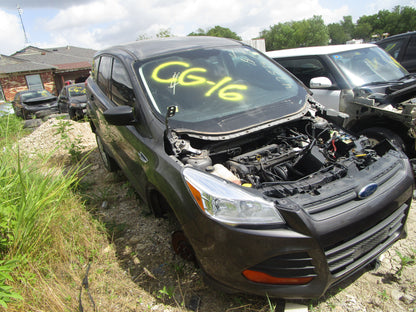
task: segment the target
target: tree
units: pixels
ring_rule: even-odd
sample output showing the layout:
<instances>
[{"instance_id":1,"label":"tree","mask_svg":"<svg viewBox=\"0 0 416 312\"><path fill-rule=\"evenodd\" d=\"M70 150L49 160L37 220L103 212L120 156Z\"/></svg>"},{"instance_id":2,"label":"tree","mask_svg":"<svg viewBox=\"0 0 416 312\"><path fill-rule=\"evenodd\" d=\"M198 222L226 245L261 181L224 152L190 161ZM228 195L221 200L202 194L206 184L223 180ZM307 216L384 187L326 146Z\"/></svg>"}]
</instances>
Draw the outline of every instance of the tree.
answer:
<instances>
[{"instance_id":1,"label":"tree","mask_svg":"<svg viewBox=\"0 0 416 312\"><path fill-rule=\"evenodd\" d=\"M333 23L328 25L328 30L331 42L331 44L345 44L347 40L349 40L341 24L339 23Z\"/></svg>"},{"instance_id":2,"label":"tree","mask_svg":"<svg viewBox=\"0 0 416 312\"><path fill-rule=\"evenodd\" d=\"M162 29L164 28L160 29L158 33L156 35L157 38L160 38L173 37L173 33L172 35L170 28L166 29Z\"/></svg>"},{"instance_id":3,"label":"tree","mask_svg":"<svg viewBox=\"0 0 416 312\"><path fill-rule=\"evenodd\" d=\"M340 23L342 27L344 32L347 39L346 41L353 39L355 26L352 20L352 16L344 16L342 21Z\"/></svg>"},{"instance_id":4,"label":"tree","mask_svg":"<svg viewBox=\"0 0 416 312\"><path fill-rule=\"evenodd\" d=\"M372 35L381 37L384 33L388 33L389 35L393 35L410 31L416 30L416 9L408 6L403 7L401 6L396 6L391 12L387 10L381 10L376 14L368 16L364 15L357 20L357 24L355 28L355 37L360 37L367 40L371 39Z\"/></svg>"},{"instance_id":5,"label":"tree","mask_svg":"<svg viewBox=\"0 0 416 312\"><path fill-rule=\"evenodd\" d=\"M309 19L295 22L296 21L281 23L271 26L269 30L264 30L260 33L260 37L265 39L266 43L266 50L273 50L289 48L294 48L304 46L310 46L327 45L329 41L328 29L325 25L321 16L315 16Z\"/></svg>"},{"instance_id":6,"label":"tree","mask_svg":"<svg viewBox=\"0 0 416 312\"><path fill-rule=\"evenodd\" d=\"M170 28L166 29L163 28L159 30L159 31L155 36L157 38L163 38L170 37L174 37L174 36L171 32ZM144 33L142 34L141 34L137 37L136 41L145 40L151 39L155 37L153 36L150 36Z\"/></svg>"},{"instance_id":7,"label":"tree","mask_svg":"<svg viewBox=\"0 0 416 312\"><path fill-rule=\"evenodd\" d=\"M204 30L200 28L196 32L192 32L187 36L211 36L218 37L229 38L242 41L242 38L228 28L222 27L218 25L206 31L204 31Z\"/></svg>"}]
</instances>

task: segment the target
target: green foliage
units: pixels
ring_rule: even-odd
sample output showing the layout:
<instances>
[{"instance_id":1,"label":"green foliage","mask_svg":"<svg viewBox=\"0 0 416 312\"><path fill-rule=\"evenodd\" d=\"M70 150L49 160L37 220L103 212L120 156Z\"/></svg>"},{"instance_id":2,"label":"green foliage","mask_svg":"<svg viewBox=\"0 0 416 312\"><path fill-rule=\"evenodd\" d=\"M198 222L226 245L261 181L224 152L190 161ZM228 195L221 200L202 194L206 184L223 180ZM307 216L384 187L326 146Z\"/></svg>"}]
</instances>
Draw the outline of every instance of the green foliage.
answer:
<instances>
[{"instance_id":1,"label":"green foliage","mask_svg":"<svg viewBox=\"0 0 416 312\"><path fill-rule=\"evenodd\" d=\"M161 28L157 34L156 32L155 38L162 38L173 37L175 36L171 33L171 29L169 28L166 29L162 28ZM136 41L145 40L151 39L154 38L153 36L150 36L144 33L142 34L141 34L137 37Z\"/></svg>"},{"instance_id":2,"label":"green foliage","mask_svg":"<svg viewBox=\"0 0 416 312\"><path fill-rule=\"evenodd\" d=\"M359 18L356 25L354 34L356 38L361 38L367 40L371 40L374 38L381 38L385 34L393 35L415 30L416 30L416 9L408 6L397 6L391 11L385 10L381 10L376 14L368 16L365 15Z\"/></svg>"},{"instance_id":3,"label":"green foliage","mask_svg":"<svg viewBox=\"0 0 416 312\"><path fill-rule=\"evenodd\" d=\"M292 22L281 23L271 26L269 30L264 30L260 33L260 37L265 39L266 43L266 50L273 50L311 46L327 45L329 41L329 36L328 29L325 25L321 16L315 16L312 18L299 21L290 21Z\"/></svg>"},{"instance_id":4,"label":"green foliage","mask_svg":"<svg viewBox=\"0 0 416 312\"><path fill-rule=\"evenodd\" d=\"M416 251L414 250L413 249L413 254L410 256L402 255L397 249L396 252L397 256L398 254L399 260L399 267L395 274L400 277L404 268L408 266L413 265L416 263L415 257Z\"/></svg>"},{"instance_id":5,"label":"green foliage","mask_svg":"<svg viewBox=\"0 0 416 312\"><path fill-rule=\"evenodd\" d=\"M12 289L12 287L7 285L7 281L13 281L13 279L10 274L13 272L17 263L16 261L8 261L0 260L0 306L1 306L6 309L7 307L7 303L9 302L13 299L22 299L22 297L16 292Z\"/></svg>"},{"instance_id":6,"label":"green foliage","mask_svg":"<svg viewBox=\"0 0 416 312\"><path fill-rule=\"evenodd\" d=\"M82 141L80 136L79 136L75 138L71 139L67 132L72 129L72 125L70 121L66 120L60 120L58 124L53 126L57 129L56 130L55 135L60 135L60 137L62 141L63 147L67 150L71 157L71 161L75 163L80 161L82 157L82 150L81 145Z\"/></svg>"},{"instance_id":7,"label":"green foliage","mask_svg":"<svg viewBox=\"0 0 416 312\"><path fill-rule=\"evenodd\" d=\"M4 306L13 299L22 298L7 283L13 282L11 275L16 265L20 266L32 260L39 261L46 255L41 250L49 246L51 235L49 231L49 225L56 214L56 210L67 197L71 187L76 181L76 170L65 175L55 170L43 170L39 169L36 162L20 154L18 146L14 146L6 139L1 141L0 157L2 161L0 168L0 257L5 260L0 261L0 305ZM7 116L7 120L0 118L0 125L5 136L17 138L21 128L20 124L16 123L13 116ZM25 280L26 276L20 276L19 280Z\"/></svg>"},{"instance_id":8,"label":"green foliage","mask_svg":"<svg viewBox=\"0 0 416 312\"><path fill-rule=\"evenodd\" d=\"M276 310L277 305L276 303L272 303L268 295L266 294L267 299L268 303L269 309L270 312L275 312Z\"/></svg>"},{"instance_id":9,"label":"green foliage","mask_svg":"<svg viewBox=\"0 0 416 312\"><path fill-rule=\"evenodd\" d=\"M173 297L174 293L174 286L168 286L170 287L163 286L163 289L161 289L157 292L159 292L158 298L161 299L165 297L168 297L170 299Z\"/></svg>"},{"instance_id":10,"label":"green foliage","mask_svg":"<svg viewBox=\"0 0 416 312\"><path fill-rule=\"evenodd\" d=\"M218 25L214 27L209 29L208 31L204 31L204 30L200 28L196 32L192 32L187 36L211 36L218 37L229 38L242 41L242 38L228 28L223 27Z\"/></svg>"},{"instance_id":11,"label":"green foliage","mask_svg":"<svg viewBox=\"0 0 416 312\"><path fill-rule=\"evenodd\" d=\"M160 30L156 35L157 38L162 38L173 37L173 34L172 34L170 29L160 29Z\"/></svg>"},{"instance_id":12,"label":"green foliage","mask_svg":"<svg viewBox=\"0 0 416 312\"><path fill-rule=\"evenodd\" d=\"M8 114L10 115L4 115L0 116L0 147L4 147L5 145L13 143L13 142L24 134L23 129L23 124L20 118L13 114Z\"/></svg>"}]
</instances>

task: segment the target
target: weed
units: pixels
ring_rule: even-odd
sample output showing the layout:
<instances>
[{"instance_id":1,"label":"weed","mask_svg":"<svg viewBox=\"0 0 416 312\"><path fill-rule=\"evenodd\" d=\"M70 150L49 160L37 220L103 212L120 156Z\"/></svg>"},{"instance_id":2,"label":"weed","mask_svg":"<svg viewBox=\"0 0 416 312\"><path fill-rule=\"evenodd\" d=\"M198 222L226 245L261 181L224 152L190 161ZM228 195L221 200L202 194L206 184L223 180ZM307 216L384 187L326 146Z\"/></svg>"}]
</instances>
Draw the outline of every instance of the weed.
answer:
<instances>
[{"instance_id":1,"label":"weed","mask_svg":"<svg viewBox=\"0 0 416 312\"><path fill-rule=\"evenodd\" d=\"M163 286L163 288L159 290L158 289L159 295L157 295L157 298L161 299L165 297L168 297L170 299L173 297L174 293L175 286L168 286L170 287Z\"/></svg>"},{"instance_id":2,"label":"weed","mask_svg":"<svg viewBox=\"0 0 416 312\"><path fill-rule=\"evenodd\" d=\"M378 293L381 297L383 301L388 301L390 298L386 291L386 290L381 291L383 292L378 292Z\"/></svg>"},{"instance_id":3,"label":"weed","mask_svg":"<svg viewBox=\"0 0 416 312\"><path fill-rule=\"evenodd\" d=\"M268 303L269 309L270 312L275 312L277 304L276 303L272 303L268 295L266 294L267 299Z\"/></svg>"},{"instance_id":4,"label":"weed","mask_svg":"<svg viewBox=\"0 0 416 312\"><path fill-rule=\"evenodd\" d=\"M413 250L413 254L411 256L407 256L403 255L397 250L395 251L399 258L399 267L395 274L400 277L404 268L410 265L414 265L415 263L415 250Z\"/></svg>"},{"instance_id":5,"label":"weed","mask_svg":"<svg viewBox=\"0 0 416 312\"><path fill-rule=\"evenodd\" d=\"M72 140L68 134L71 129L72 129L72 125L70 121L66 120L61 120L54 126L56 130L54 134L59 135L62 141L63 148L67 150L71 157L71 162L76 163L80 161L82 157L82 149L81 145L82 141L82 137L78 136Z\"/></svg>"},{"instance_id":6,"label":"weed","mask_svg":"<svg viewBox=\"0 0 416 312\"><path fill-rule=\"evenodd\" d=\"M104 223L105 227L107 230L109 237L112 238L120 236L123 233L127 226L125 223L118 224L114 222L108 222Z\"/></svg>"}]
</instances>

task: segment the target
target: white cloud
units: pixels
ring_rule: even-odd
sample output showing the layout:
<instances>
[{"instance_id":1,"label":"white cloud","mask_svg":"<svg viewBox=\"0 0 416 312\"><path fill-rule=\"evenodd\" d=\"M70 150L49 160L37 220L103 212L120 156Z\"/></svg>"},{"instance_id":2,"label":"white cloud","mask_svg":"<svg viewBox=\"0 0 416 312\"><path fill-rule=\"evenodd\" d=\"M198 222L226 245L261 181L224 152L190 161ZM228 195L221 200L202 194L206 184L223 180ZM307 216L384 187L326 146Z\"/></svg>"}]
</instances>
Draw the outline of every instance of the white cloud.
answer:
<instances>
[{"instance_id":1,"label":"white cloud","mask_svg":"<svg viewBox=\"0 0 416 312\"><path fill-rule=\"evenodd\" d=\"M0 29L3 31L0 31L0 44L2 48L1 53L6 55L11 54L15 52L24 48L25 42L24 34L19 20L17 16L13 15L7 13L0 9Z\"/></svg>"},{"instance_id":2,"label":"white cloud","mask_svg":"<svg viewBox=\"0 0 416 312\"><path fill-rule=\"evenodd\" d=\"M25 11L25 23L29 16L31 6L50 8L57 12L47 20L41 16L32 17L36 22L35 26L36 32L31 32L32 45L42 47L61 46L66 44L98 49L112 45L136 40L140 35L153 36L162 29L170 29L174 35L183 36L201 28L205 30L217 25L230 28L244 39L250 39L258 36L261 31L275 24L311 18L315 15L322 16L326 24L341 21L343 16L354 15L360 4L362 13L366 15L364 9L373 5L375 12L366 14L375 14L379 9L391 9L390 5L399 1L415 3L416 0L388 0L389 6L378 0L354 0L343 2L338 5L332 4L331 9L324 7L320 4L321 0L300 0L296 1L278 0L273 1L265 0L152 0L90 0L67 2L63 5L51 1L46 4L46 0L21 0L26 7L21 4ZM0 19L0 25L8 25L1 28L9 31L0 33L0 46L3 52L6 41L10 51L22 48L24 38L21 33L20 24L16 17L2 12L5 17ZM31 11L41 15L42 10L38 9ZM10 38L15 40L6 40Z\"/></svg>"},{"instance_id":3,"label":"white cloud","mask_svg":"<svg viewBox=\"0 0 416 312\"><path fill-rule=\"evenodd\" d=\"M123 19L127 17L128 13L127 8L116 1L108 0L100 1L73 6L69 8L60 10L58 14L50 21L39 21L44 24L46 30L51 32L72 29L83 29L94 25L103 23L103 24Z\"/></svg>"}]
</instances>

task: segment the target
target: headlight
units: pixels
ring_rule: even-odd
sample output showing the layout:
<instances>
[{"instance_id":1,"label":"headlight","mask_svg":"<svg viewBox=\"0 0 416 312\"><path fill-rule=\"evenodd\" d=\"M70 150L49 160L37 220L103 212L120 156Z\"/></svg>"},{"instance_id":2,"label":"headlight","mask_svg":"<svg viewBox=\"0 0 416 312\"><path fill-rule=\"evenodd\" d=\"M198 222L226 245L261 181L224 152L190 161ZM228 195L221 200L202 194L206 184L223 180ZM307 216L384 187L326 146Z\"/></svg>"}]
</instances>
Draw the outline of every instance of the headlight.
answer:
<instances>
[{"instance_id":1,"label":"headlight","mask_svg":"<svg viewBox=\"0 0 416 312\"><path fill-rule=\"evenodd\" d=\"M70 106L74 108L84 108L86 107L86 103L70 103Z\"/></svg>"},{"instance_id":2,"label":"headlight","mask_svg":"<svg viewBox=\"0 0 416 312\"><path fill-rule=\"evenodd\" d=\"M186 181L188 188L201 209L207 214L217 220L230 225L249 224L253 225L276 224L284 224L285 222L281 216L273 203L242 189L242 187L233 184L212 175L190 168L183 169L183 175Z\"/></svg>"}]
</instances>

